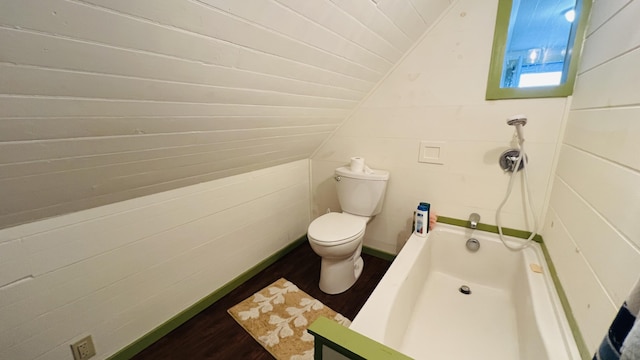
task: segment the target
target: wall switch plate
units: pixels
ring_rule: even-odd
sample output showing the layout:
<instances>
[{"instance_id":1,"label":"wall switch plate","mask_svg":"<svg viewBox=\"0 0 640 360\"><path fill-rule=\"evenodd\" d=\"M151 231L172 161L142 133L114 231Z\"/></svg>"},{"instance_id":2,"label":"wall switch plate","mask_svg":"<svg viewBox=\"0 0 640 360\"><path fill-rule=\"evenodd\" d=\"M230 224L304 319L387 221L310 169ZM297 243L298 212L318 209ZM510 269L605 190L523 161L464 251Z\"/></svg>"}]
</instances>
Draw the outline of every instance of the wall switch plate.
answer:
<instances>
[{"instance_id":1,"label":"wall switch plate","mask_svg":"<svg viewBox=\"0 0 640 360\"><path fill-rule=\"evenodd\" d=\"M425 141L421 141L419 151L418 162L437 164L444 164L445 158L445 149L446 143L444 142Z\"/></svg>"},{"instance_id":2,"label":"wall switch plate","mask_svg":"<svg viewBox=\"0 0 640 360\"><path fill-rule=\"evenodd\" d=\"M83 360L88 359L92 357L96 354L95 348L92 339L90 335L72 344L71 347L73 354L74 360Z\"/></svg>"}]
</instances>

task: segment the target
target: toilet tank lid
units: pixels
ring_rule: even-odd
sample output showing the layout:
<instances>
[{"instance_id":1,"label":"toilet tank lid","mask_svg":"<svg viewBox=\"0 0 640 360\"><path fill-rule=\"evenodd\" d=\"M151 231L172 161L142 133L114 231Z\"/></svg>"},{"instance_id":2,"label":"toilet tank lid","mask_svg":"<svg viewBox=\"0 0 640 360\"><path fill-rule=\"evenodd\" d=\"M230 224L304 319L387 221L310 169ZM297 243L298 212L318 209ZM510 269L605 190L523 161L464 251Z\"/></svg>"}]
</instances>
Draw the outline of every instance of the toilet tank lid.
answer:
<instances>
[{"instance_id":1,"label":"toilet tank lid","mask_svg":"<svg viewBox=\"0 0 640 360\"><path fill-rule=\"evenodd\" d=\"M368 180L372 180L385 181L389 179L389 171L372 169L372 173L356 172L352 172L349 167L341 167L336 169L335 173L340 176L351 178Z\"/></svg>"},{"instance_id":2,"label":"toilet tank lid","mask_svg":"<svg viewBox=\"0 0 640 360\"><path fill-rule=\"evenodd\" d=\"M363 233L366 227L366 218L361 219L356 217L341 213L335 212L331 212L317 218L309 225L308 232L308 236L319 242L335 242L353 238Z\"/></svg>"}]
</instances>

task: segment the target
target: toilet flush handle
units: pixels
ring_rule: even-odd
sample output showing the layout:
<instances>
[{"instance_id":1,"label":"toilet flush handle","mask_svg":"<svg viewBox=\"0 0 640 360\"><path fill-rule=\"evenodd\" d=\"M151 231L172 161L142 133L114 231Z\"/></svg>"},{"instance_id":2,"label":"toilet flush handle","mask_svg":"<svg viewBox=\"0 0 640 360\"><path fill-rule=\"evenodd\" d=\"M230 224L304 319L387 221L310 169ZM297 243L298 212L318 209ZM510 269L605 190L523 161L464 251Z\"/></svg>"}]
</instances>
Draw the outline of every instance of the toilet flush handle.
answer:
<instances>
[{"instance_id":1,"label":"toilet flush handle","mask_svg":"<svg viewBox=\"0 0 640 360\"><path fill-rule=\"evenodd\" d=\"M337 175L339 176L335 176L334 179L339 182L340 180L341 182L341 176Z\"/></svg>"}]
</instances>

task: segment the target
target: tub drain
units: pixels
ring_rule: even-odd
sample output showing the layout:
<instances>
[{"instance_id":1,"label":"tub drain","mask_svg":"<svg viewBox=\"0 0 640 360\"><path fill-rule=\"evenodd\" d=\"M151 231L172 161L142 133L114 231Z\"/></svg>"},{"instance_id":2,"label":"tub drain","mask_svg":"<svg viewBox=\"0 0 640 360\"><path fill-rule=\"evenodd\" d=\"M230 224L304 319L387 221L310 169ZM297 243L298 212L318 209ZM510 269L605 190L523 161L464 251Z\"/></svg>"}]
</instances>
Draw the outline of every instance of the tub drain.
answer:
<instances>
[{"instance_id":1,"label":"tub drain","mask_svg":"<svg viewBox=\"0 0 640 360\"><path fill-rule=\"evenodd\" d=\"M471 294L471 289L466 285L462 285L459 289L459 291L463 294L467 295Z\"/></svg>"}]
</instances>

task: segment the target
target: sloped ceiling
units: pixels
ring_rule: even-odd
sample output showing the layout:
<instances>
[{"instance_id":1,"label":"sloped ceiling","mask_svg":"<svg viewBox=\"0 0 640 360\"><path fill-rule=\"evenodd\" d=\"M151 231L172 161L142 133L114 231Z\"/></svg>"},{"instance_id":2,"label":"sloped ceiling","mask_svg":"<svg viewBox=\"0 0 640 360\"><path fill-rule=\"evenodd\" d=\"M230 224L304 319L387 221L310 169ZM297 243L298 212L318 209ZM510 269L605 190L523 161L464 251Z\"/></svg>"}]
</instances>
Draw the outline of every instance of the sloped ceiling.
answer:
<instances>
[{"instance_id":1,"label":"sloped ceiling","mask_svg":"<svg viewBox=\"0 0 640 360\"><path fill-rule=\"evenodd\" d=\"M309 157L445 9L450 0L242 0L82 0L11 0L0 3L0 228L189 185Z\"/></svg>"}]
</instances>

